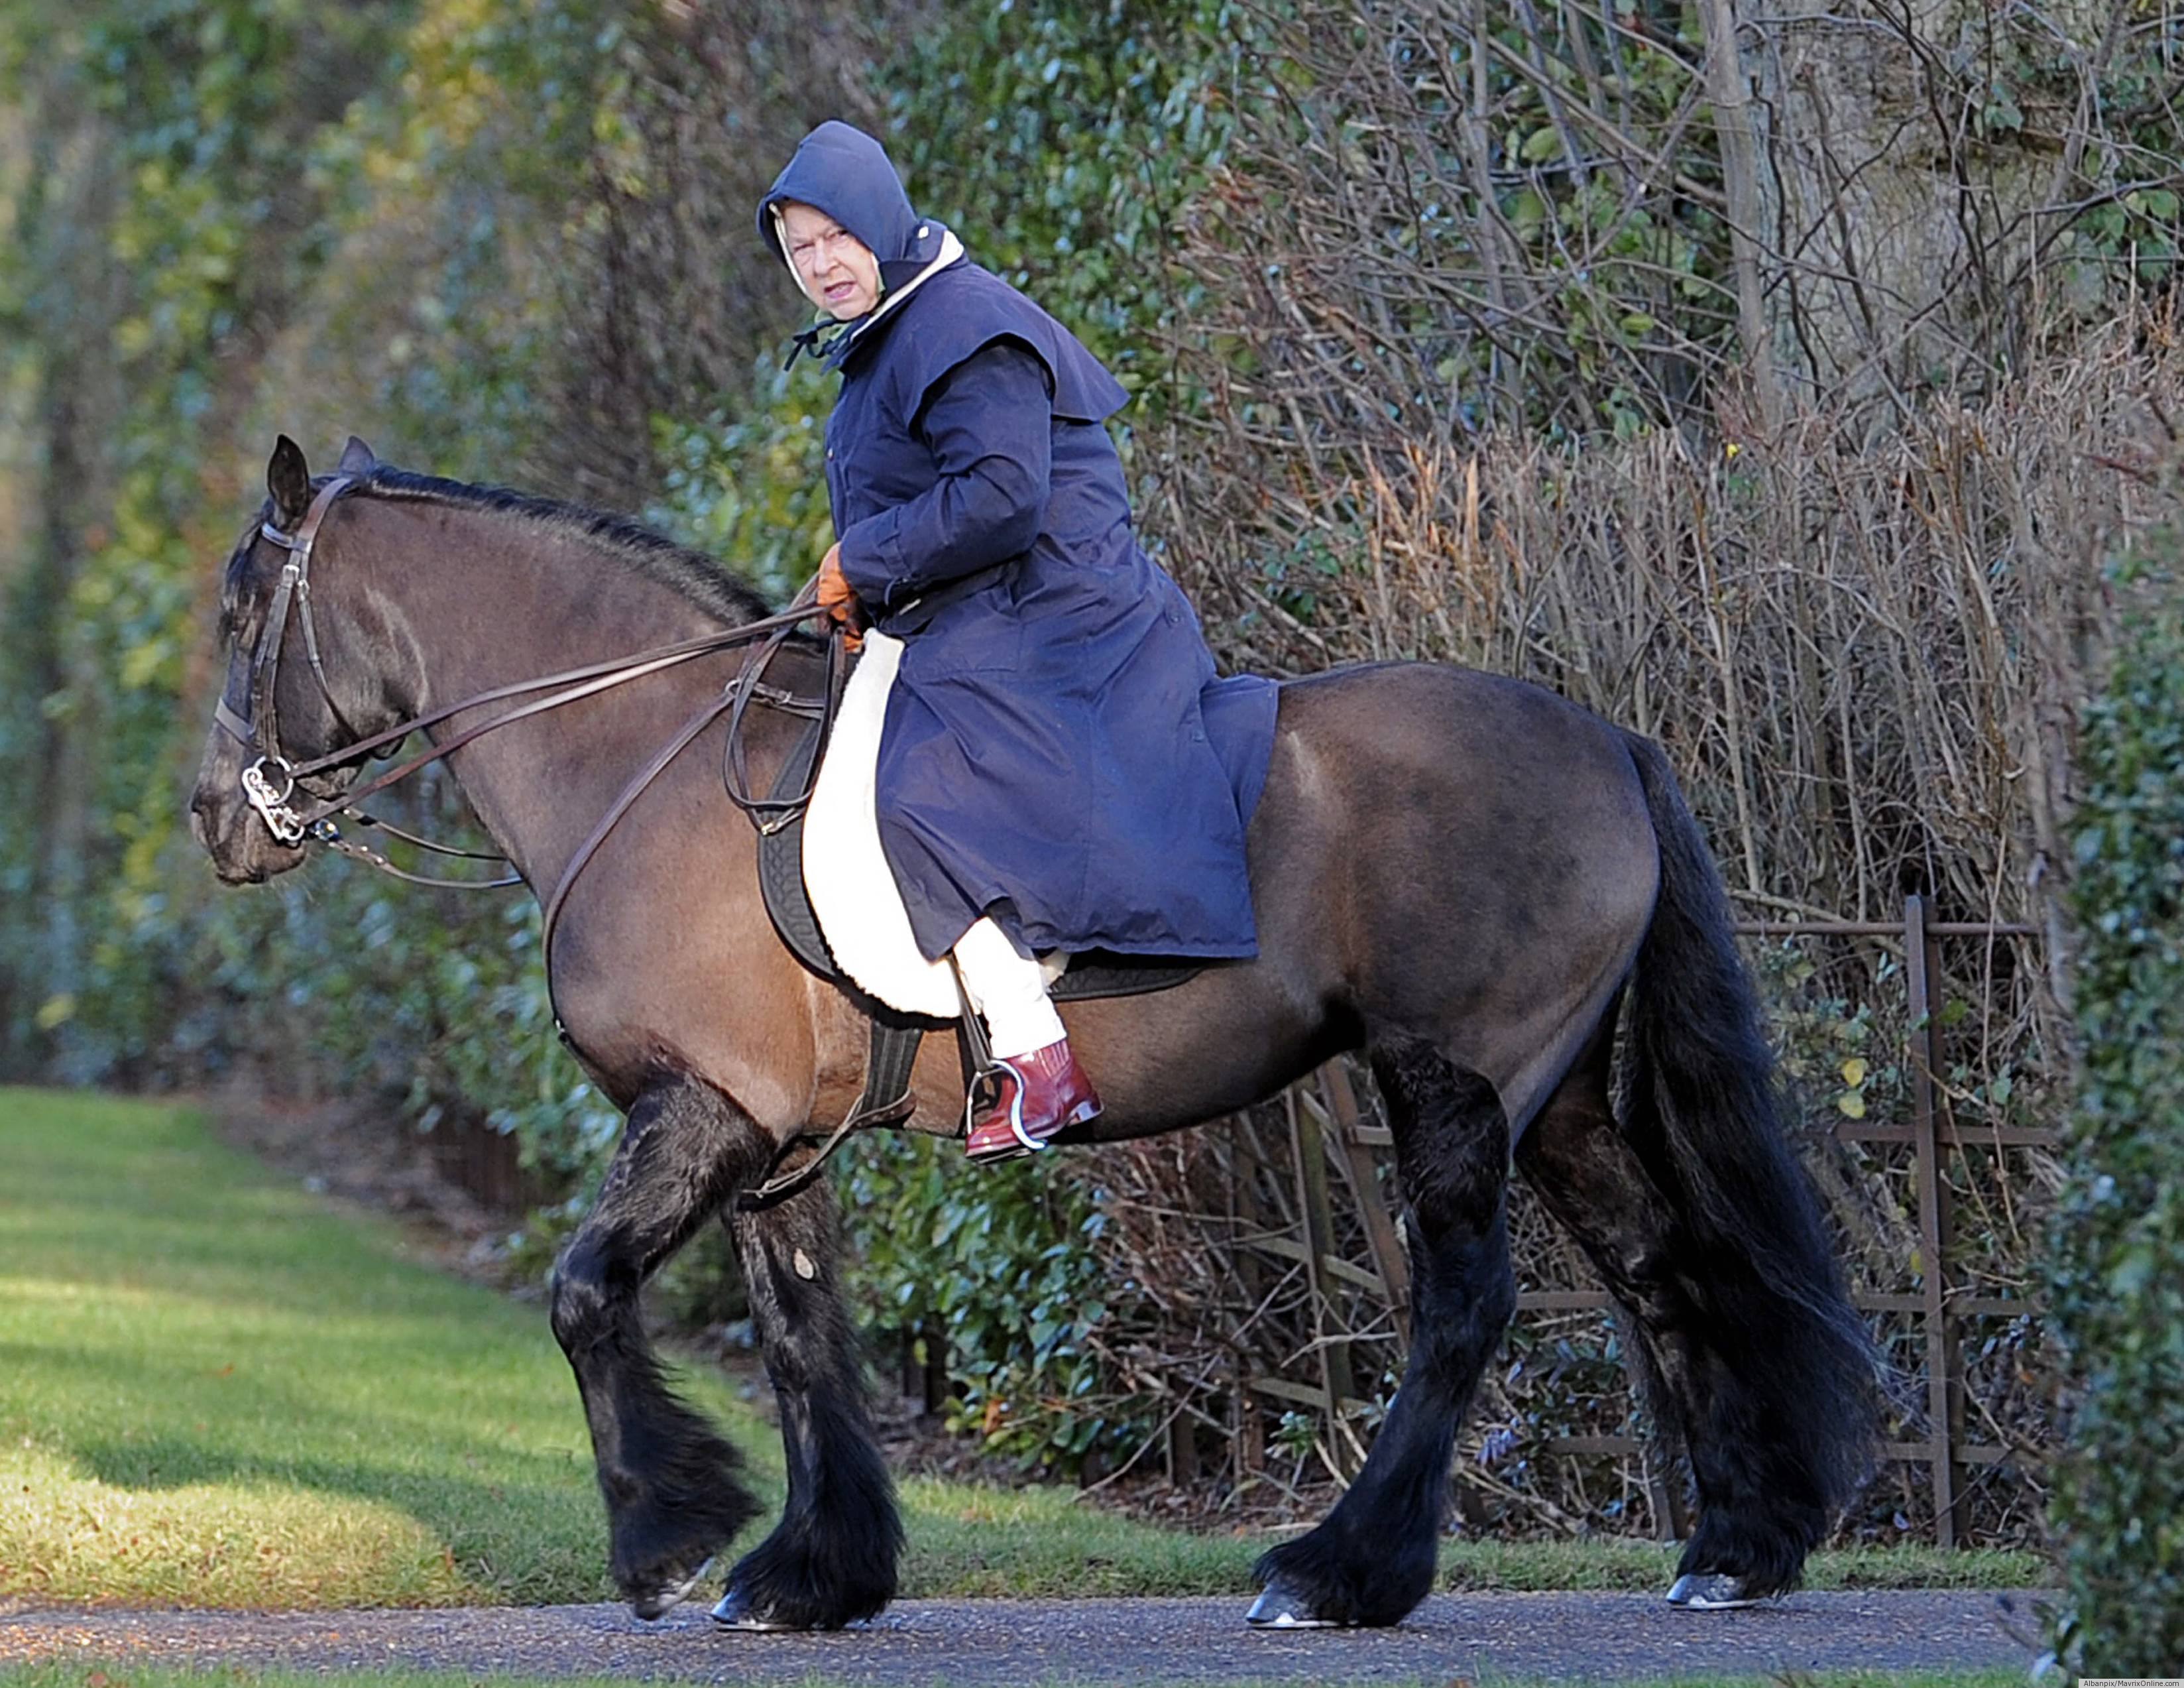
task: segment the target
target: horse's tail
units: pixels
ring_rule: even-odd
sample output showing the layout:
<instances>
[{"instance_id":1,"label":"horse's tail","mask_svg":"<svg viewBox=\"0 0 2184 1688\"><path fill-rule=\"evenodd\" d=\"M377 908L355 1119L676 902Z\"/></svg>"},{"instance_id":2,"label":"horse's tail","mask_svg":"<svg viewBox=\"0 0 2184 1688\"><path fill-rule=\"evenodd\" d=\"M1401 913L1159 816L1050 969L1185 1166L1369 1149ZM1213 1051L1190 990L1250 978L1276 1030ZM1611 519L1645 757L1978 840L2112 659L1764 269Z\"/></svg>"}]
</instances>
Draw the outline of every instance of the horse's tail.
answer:
<instances>
[{"instance_id":1,"label":"horse's tail","mask_svg":"<svg viewBox=\"0 0 2184 1688\"><path fill-rule=\"evenodd\" d=\"M1758 1585L1794 1580L1805 1549L1817 1544L1869 1474L1875 1436L1876 1354L1849 1298L1811 1185L1785 1130L1757 998L1735 942L1729 904L1702 835L1658 746L1635 734L1627 735L1658 838L1661 889L1638 955L1630 1025L1632 1066L1624 1135L1682 1218L1690 1256L1677 1262L1699 1327L1690 1333L1722 1362L1702 1407L1708 1423L1685 1425L1703 1497L1714 1502L1685 1557L1687 1573L1734 1568Z\"/></svg>"}]
</instances>

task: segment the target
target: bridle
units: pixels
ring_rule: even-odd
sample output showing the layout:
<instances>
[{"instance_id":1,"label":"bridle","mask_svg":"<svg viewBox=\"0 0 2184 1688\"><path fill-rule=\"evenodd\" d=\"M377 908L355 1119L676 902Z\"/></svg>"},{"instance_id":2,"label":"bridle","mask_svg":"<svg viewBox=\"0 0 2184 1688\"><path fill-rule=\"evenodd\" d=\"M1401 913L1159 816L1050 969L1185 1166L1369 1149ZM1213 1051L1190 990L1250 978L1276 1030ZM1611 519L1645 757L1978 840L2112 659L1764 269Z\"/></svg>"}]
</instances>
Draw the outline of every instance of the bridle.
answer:
<instances>
[{"instance_id":1,"label":"bridle","mask_svg":"<svg viewBox=\"0 0 2184 1688\"><path fill-rule=\"evenodd\" d=\"M539 953L552 1003L551 947L559 915L577 877L638 796L714 721L728 715L723 774L727 795L762 834L776 832L804 811L811 800L845 675L844 628L830 621L824 687L819 698L804 697L764 682L766 668L795 629L827 612L813 601L816 582L806 586L787 612L666 646L488 690L396 724L317 757L294 763L281 750L276 705L280 661L292 612L300 620L305 654L322 697L343 734L354 729L332 696L311 608L309 570L313 550L331 509L359 478L337 473L322 484L292 534L264 521L258 534L288 553L252 657L246 715L229 707L224 689L214 711L217 724L256 756L239 777L246 799L277 841L295 847L320 843L413 883L471 889L497 888L522 882L515 872L495 880L446 880L407 872L376 851L342 837L335 817L344 814L429 851L488 861L508 858L432 842L363 813L354 806L486 733L723 649L756 641L734 679L704 704L627 783L577 849L544 902ZM817 745L800 791L754 795L741 736L746 712L754 701L817 722ZM767 1206L794 1195L814 1181L836 1149L858 1129L900 1122L914 1106L908 1091L889 1100L863 1097L811 1156L790 1171L781 1170L807 1137L801 1133L778 1144L766 1181L738 1198L744 1206ZM309 781L394 747L410 735L468 711L531 695L528 700L463 728L359 785L320 794ZM290 801L300 788L313 801L299 812ZM555 1007L555 1031L576 1050Z\"/></svg>"},{"instance_id":2,"label":"bridle","mask_svg":"<svg viewBox=\"0 0 2184 1688\"><path fill-rule=\"evenodd\" d=\"M762 640L734 679L699 711L627 785L573 857L546 901L541 959L548 958L558 914L577 876L640 794L705 729L725 713L731 717L726 774L728 796L764 831L774 830L807 805L816 769L800 792L760 798L751 795L739 738L744 713L753 701L822 722L822 742L838 691L843 647L838 626L827 644L827 684L821 698L804 698L763 682L764 672L794 630L823 612L805 590L788 612L640 652L488 689L301 763L292 762L281 749L276 701L281 659L291 613L299 620L306 657L323 700L343 733L354 730L332 695L311 607L310 566L315 545L332 506L359 478L337 473L322 484L292 534L265 520L258 534L287 553L251 660L246 715L230 707L224 689L214 711L216 724L256 757L239 776L243 796L277 842L292 847L320 843L410 882L465 889L500 888L522 882L519 874L488 880L439 879L411 873L341 835L335 818L344 815L429 851L475 859L506 862L506 857L434 843L358 811L355 804L494 729L734 646ZM363 783L344 791L317 791L311 783L320 776L393 749L412 734L482 707L541 692L526 701L467 726ZM299 811L290 801L300 789L312 801Z\"/></svg>"},{"instance_id":3,"label":"bridle","mask_svg":"<svg viewBox=\"0 0 2184 1688\"><path fill-rule=\"evenodd\" d=\"M354 477L337 475L322 485L293 534L284 533L270 520L261 523L258 534L288 552L252 658L245 714L239 714L228 704L225 687L215 706L214 722L259 757L241 775L244 795L277 841L293 847L311 836L308 824L287 805L298 784L297 769L281 752L276 701L280 660L292 609L299 614L309 662L323 698L343 730L350 725L333 698L322 658L310 602L309 564L317 534L332 504L354 483Z\"/></svg>"}]
</instances>

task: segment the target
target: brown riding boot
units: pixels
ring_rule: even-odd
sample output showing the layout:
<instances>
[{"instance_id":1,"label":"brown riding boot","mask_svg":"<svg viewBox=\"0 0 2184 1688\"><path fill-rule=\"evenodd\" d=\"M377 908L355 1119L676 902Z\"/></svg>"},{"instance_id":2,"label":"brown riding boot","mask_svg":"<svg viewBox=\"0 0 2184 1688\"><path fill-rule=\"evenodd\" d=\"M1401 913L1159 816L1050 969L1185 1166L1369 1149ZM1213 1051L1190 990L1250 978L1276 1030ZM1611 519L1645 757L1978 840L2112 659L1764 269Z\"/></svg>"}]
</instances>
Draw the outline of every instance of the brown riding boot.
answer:
<instances>
[{"instance_id":1,"label":"brown riding boot","mask_svg":"<svg viewBox=\"0 0 2184 1688\"><path fill-rule=\"evenodd\" d=\"M1050 1139L1067 1127L1087 1122L1100 1112L1100 1101L1064 1038L1028 1054L996 1060L998 1097L975 1121L967 1140L967 1158L978 1162L1002 1161L1046 1147Z\"/></svg>"}]
</instances>

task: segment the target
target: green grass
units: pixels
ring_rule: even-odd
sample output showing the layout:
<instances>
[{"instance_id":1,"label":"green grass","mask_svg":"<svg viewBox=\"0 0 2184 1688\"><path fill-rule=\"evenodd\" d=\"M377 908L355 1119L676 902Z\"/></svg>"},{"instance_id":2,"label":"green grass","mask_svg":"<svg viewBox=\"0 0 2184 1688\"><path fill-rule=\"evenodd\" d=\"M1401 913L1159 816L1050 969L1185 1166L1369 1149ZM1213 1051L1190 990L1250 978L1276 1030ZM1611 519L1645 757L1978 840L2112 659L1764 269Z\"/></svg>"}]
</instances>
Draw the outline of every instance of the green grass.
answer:
<instances>
[{"instance_id":1,"label":"green grass","mask_svg":"<svg viewBox=\"0 0 2184 1688\"><path fill-rule=\"evenodd\" d=\"M410 1260L397 1227L335 1214L221 1145L189 1110L92 1096L0 1090L0 1599L304 1608L607 1599L604 1528L577 1395L540 1308L518 1305ZM1073 1504L1061 1490L1005 1491L918 1481L905 1484L905 1595L1242 1591L1254 1544L1163 1531ZM690 1393L750 1456L756 1487L777 1507L782 1488L778 1436L716 1375L688 1378Z\"/></svg>"},{"instance_id":2,"label":"green grass","mask_svg":"<svg viewBox=\"0 0 2184 1688\"><path fill-rule=\"evenodd\" d=\"M0 1090L0 1600L309 1608L609 1599L602 1516L577 1393L542 1312L455 1281L412 1258L397 1227L337 1214L221 1145L189 1110L92 1096ZM1056 1489L1006 1490L916 1479L905 1484L906 1596L1243 1594L1262 1540L1166 1531L1095 1510ZM1646 1544L1451 1543L1443 1551L1449 1586L1471 1590L1660 1589L1669 1580L1670 1554ZM2031 1585L2044 1579L2032 1556L1893 1551L1817 1557L1814 1586ZM779 1505L778 1436L714 1373L699 1372L688 1389L748 1453L763 1497Z\"/></svg>"},{"instance_id":3,"label":"green grass","mask_svg":"<svg viewBox=\"0 0 2184 1688\"><path fill-rule=\"evenodd\" d=\"M1570 1542L1459 1541L1444 1545L1441 1558L1444 1588L1471 1591L1663 1590L1673 1578L1678 1549L1650 1542L1602 1540ZM2053 1570L2040 1555L1992 1550L1946 1551L1921 1545L1823 1551L1814 1555L1807 1565L1805 1586L1819 1590L1908 1588L2001 1589L2040 1587L2053 1583Z\"/></svg>"},{"instance_id":4,"label":"green grass","mask_svg":"<svg viewBox=\"0 0 2184 1688\"><path fill-rule=\"evenodd\" d=\"M0 1668L0 1688L325 1688L330 1682L345 1688L627 1688L627 1679L480 1676L454 1672L255 1670L233 1667L194 1668L167 1665L142 1666L134 1662L53 1663ZM1647 1688L1781 1688L1786 1680L1799 1688L2025 1688L2025 1674L2018 1668L1957 1672L1827 1672L1763 1676L1699 1675L1630 1679ZM1466 1680L1480 1688L1550 1688L1536 1680L1490 1674ZM1445 1674L1384 1684L1384 1688L1449 1688L1451 1679ZM844 1688L838 1680L816 1674L805 1678L801 1688ZM1222 1688L1222 1685L1193 1680L1190 1688ZM672 1679L654 1679L663 1688L673 1688Z\"/></svg>"},{"instance_id":5,"label":"green grass","mask_svg":"<svg viewBox=\"0 0 2184 1688\"><path fill-rule=\"evenodd\" d=\"M902 1485L912 1545L903 1590L906 1596L1034 1596L1245 1594L1251 1590L1248 1566L1272 1538L1166 1533L1089 1509L1059 1489L984 1490L919 1479ZM1507 1542L1464 1540L1443 1541L1440 1587L1458 1591L1661 1591L1673 1580L1676 1548L1643 1541ZM1807 1586L1824 1590L1911 1587L1997 1589L2043 1586L2053 1573L2039 1556L1988 1550L1949 1552L1924 1547L1824 1551L1808 1562Z\"/></svg>"},{"instance_id":6,"label":"green grass","mask_svg":"<svg viewBox=\"0 0 2184 1688\"><path fill-rule=\"evenodd\" d=\"M0 1595L43 1599L248 1606L421 1605L605 1596L599 1509L576 1394L543 1317L413 1263L393 1227L341 1219L226 1149L188 1111L95 1097L0 1091L0 1157L11 1196L0 1199Z\"/></svg>"}]
</instances>

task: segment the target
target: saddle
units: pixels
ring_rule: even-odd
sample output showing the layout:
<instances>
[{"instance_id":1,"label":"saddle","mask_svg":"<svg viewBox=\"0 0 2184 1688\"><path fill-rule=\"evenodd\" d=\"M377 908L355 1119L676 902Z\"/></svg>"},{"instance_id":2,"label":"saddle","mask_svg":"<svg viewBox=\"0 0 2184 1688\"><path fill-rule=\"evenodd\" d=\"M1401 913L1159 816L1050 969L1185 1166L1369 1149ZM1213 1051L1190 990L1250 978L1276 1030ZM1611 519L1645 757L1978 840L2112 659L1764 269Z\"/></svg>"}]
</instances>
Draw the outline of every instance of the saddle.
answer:
<instances>
[{"instance_id":1,"label":"saddle","mask_svg":"<svg viewBox=\"0 0 2184 1688\"><path fill-rule=\"evenodd\" d=\"M840 989L867 1015L871 1026L865 1090L850 1120L860 1126L900 1123L911 1111L910 1075L928 1031L953 1029L968 1089L993 1067L977 1017L966 1014L951 1019L905 1013L867 993L837 964L808 895L804 868L805 811L798 808L777 811L782 819L759 830L759 878L766 911L784 945L805 968ZM1095 950L1075 955L1050 990L1054 999L1063 1002L1149 993L1179 985L1203 972L1206 963L1117 955ZM822 721L811 723L780 770L771 797L780 803L812 789L815 769L822 751Z\"/></svg>"}]
</instances>

